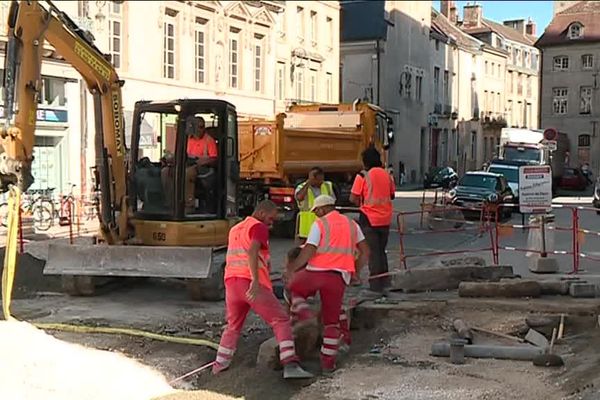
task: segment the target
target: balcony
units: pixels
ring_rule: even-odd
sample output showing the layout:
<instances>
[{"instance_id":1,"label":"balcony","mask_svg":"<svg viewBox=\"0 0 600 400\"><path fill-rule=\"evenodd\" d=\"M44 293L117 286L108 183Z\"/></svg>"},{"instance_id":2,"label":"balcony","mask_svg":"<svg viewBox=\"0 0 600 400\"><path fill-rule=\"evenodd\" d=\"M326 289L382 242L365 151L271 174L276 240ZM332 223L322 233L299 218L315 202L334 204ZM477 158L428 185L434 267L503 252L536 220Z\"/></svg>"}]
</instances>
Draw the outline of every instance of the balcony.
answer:
<instances>
[{"instance_id":1,"label":"balcony","mask_svg":"<svg viewBox=\"0 0 600 400\"><path fill-rule=\"evenodd\" d=\"M485 112L482 112L481 115L482 124L487 127L498 127L502 128L507 126L506 118L503 113L489 111Z\"/></svg>"}]
</instances>

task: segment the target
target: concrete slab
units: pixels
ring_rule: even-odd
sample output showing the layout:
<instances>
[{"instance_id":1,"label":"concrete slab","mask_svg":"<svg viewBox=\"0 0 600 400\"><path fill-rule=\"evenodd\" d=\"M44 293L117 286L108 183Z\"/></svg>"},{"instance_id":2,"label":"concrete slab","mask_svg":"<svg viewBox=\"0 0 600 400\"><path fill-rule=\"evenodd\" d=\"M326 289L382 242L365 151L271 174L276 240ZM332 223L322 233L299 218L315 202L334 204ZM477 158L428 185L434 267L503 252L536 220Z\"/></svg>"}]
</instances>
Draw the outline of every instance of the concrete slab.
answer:
<instances>
[{"instance_id":1,"label":"concrete slab","mask_svg":"<svg viewBox=\"0 0 600 400\"><path fill-rule=\"evenodd\" d=\"M555 273L559 272L559 266L558 262L555 258L547 257L540 257L534 262L530 264L529 269L532 273L545 274Z\"/></svg>"},{"instance_id":2,"label":"concrete slab","mask_svg":"<svg viewBox=\"0 0 600 400\"><path fill-rule=\"evenodd\" d=\"M570 296L576 298L596 298L596 290L597 286L595 284L587 283L575 283L570 285L569 292Z\"/></svg>"},{"instance_id":3,"label":"concrete slab","mask_svg":"<svg viewBox=\"0 0 600 400\"><path fill-rule=\"evenodd\" d=\"M536 346L542 348L546 349L544 348L548 347L549 343L546 337L542 334L533 329L530 329L525 337L525 340L530 343Z\"/></svg>"}]
</instances>

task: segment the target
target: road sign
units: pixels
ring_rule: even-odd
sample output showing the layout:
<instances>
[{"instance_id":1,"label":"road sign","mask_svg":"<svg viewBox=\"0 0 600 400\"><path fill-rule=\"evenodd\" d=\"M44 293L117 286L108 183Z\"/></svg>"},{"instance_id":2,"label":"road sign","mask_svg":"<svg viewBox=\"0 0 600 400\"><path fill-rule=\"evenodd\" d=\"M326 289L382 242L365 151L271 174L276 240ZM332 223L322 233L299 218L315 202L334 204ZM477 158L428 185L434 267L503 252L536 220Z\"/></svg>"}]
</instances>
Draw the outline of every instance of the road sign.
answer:
<instances>
[{"instance_id":1,"label":"road sign","mask_svg":"<svg viewBox=\"0 0 600 400\"><path fill-rule=\"evenodd\" d=\"M555 151L557 148L557 141L553 140L543 140L542 143L547 149L551 151Z\"/></svg>"},{"instance_id":2,"label":"road sign","mask_svg":"<svg viewBox=\"0 0 600 400\"><path fill-rule=\"evenodd\" d=\"M546 165L540 166L522 166L519 170L519 207L521 213L526 214L546 213L552 211L552 174L551 167Z\"/></svg>"},{"instance_id":3,"label":"road sign","mask_svg":"<svg viewBox=\"0 0 600 400\"><path fill-rule=\"evenodd\" d=\"M547 128L546 130L545 128L543 135L545 140L549 141L553 141L557 139L558 135L558 132L553 128Z\"/></svg>"}]
</instances>

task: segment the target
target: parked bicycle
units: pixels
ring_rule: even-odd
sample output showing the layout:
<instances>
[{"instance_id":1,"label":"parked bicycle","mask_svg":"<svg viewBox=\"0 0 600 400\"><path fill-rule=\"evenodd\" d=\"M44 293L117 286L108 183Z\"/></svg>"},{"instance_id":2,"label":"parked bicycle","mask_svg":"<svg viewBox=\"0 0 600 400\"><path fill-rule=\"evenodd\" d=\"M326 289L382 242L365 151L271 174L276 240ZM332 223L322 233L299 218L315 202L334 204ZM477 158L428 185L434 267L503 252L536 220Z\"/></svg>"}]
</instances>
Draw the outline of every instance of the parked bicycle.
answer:
<instances>
[{"instance_id":1,"label":"parked bicycle","mask_svg":"<svg viewBox=\"0 0 600 400\"><path fill-rule=\"evenodd\" d=\"M21 217L32 217L35 229L42 231L47 231L52 226L55 213L55 209L52 194L55 188L47 188L49 189L31 190L27 192L22 196L21 205ZM7 219L9 207L7 202L0 203L0 223L3 227L7 227Z\"/></svg>"}]
</instances>

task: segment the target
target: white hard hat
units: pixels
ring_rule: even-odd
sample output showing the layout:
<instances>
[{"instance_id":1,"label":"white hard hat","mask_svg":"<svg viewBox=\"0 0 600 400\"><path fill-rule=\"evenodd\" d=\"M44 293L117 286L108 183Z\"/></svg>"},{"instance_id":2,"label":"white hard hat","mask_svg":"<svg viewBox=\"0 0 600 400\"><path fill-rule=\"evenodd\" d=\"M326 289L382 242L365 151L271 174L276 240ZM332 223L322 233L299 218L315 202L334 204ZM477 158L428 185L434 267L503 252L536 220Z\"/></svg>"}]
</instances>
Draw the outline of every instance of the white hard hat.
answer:
<instances>
[{"instance_id":1,"label":"white hard hat","mask_svg":"<svg viewBox=\"0 0 600 400\"><path fill-rule=\"evenodd\" d=\"M335 200L332 196L326 195L321 195L317 196L311 209L311 211L315 212L315 209L325 206L331 206L335 205Z\"/></svg>"}]
</instances>

